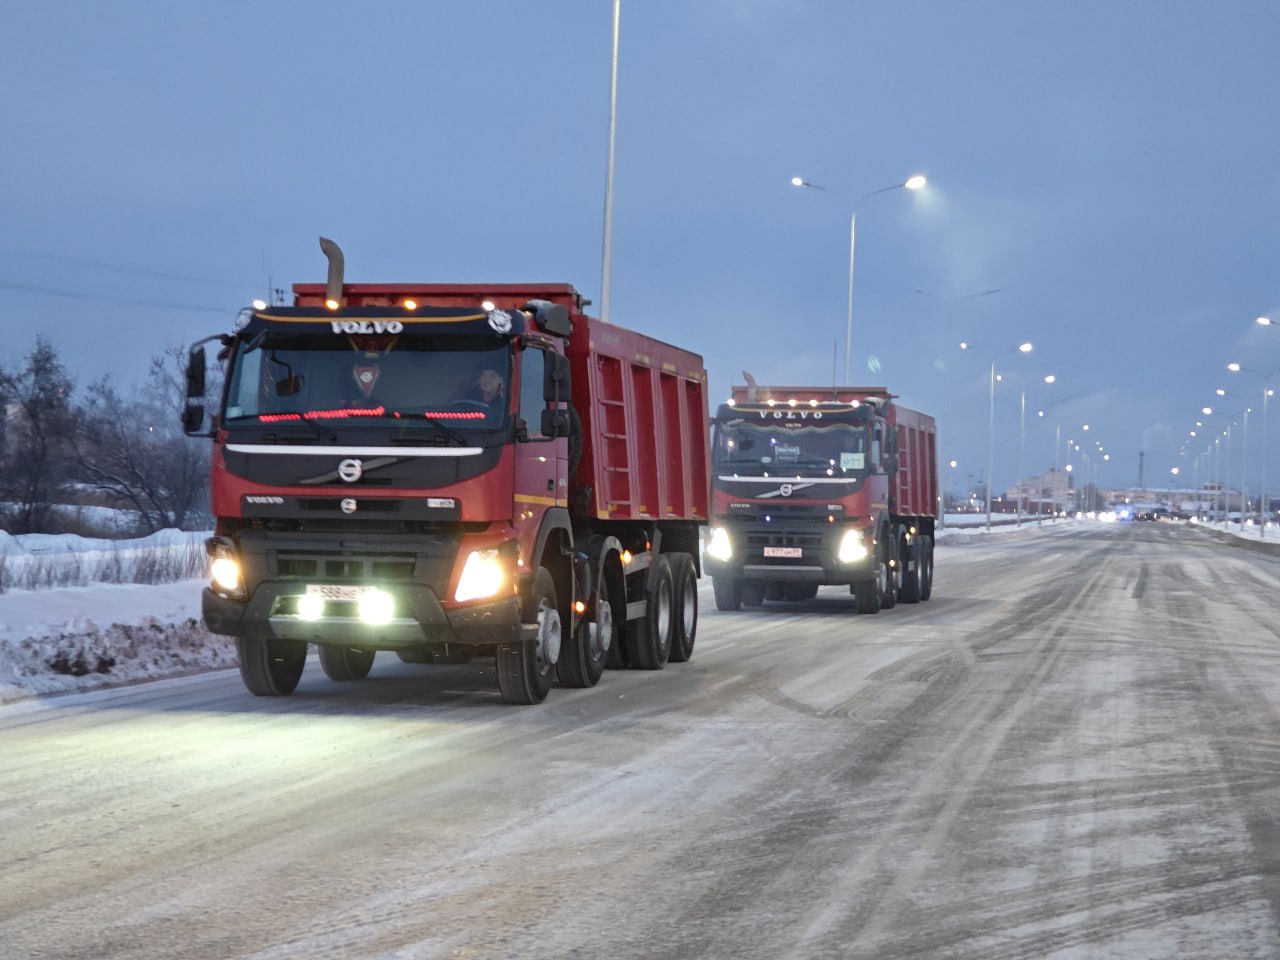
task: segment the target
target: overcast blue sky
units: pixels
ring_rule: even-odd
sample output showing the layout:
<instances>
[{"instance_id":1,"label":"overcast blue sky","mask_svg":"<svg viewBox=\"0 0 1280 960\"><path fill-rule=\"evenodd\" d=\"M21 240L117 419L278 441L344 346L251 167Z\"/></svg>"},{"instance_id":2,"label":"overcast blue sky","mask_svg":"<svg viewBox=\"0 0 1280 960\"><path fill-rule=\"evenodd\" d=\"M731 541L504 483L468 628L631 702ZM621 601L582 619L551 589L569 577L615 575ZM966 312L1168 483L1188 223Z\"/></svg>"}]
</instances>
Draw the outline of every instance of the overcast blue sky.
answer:
<instances>
[{"instance_id":1,"label":"overcast blue sky","mask_svg":"<svg viewBox=\"0 0 1280 960\"><path fill-rule=\"evenodd\" d=\"M1233 359L1264 375L1280 369L1280 329L1257 326L1256 316L1280 313L1280 3L1259 2L808 2L800 0L622 0L611 319L704 354L715 405L746 368L762 383L830 382L843 363L851 200L923 172L927 190L883 192L858 205L852 379L891 388L904 404L938 417L941 457L959 461L950 486L986 473L991 362L1015 379L996 385L995 482L1003 488L1018 472L1020 390L1028 382L1024 472L1054 465L1054 435L1097 438L1113 456L1098 472L1101 484L1136 484L1142 449L1148 486L1167 484L1174 465L1190 480L1203 439L1181 453L1203 404L1233 415L1260 401L1262 377L1226 373ZM0 362L14 363L44 331L83 384L104 373L135 381L153 353L228 328L237 308L273 287L324 279L319 234L344 246L350 281L567 281L599 301L612 0L437 0L433 2L3 2L4 56L0 58ZM1261 478L1261 414L1249 419L1250 474ZM1243 423L1233 428L1233 482L1239 484ZM1267 472L1280 489L1280 437ZM837 193L792 188L798 174ZM1030 357L1003 351L1024 339L1036 344Z\"/></svg>"}]
</instances>

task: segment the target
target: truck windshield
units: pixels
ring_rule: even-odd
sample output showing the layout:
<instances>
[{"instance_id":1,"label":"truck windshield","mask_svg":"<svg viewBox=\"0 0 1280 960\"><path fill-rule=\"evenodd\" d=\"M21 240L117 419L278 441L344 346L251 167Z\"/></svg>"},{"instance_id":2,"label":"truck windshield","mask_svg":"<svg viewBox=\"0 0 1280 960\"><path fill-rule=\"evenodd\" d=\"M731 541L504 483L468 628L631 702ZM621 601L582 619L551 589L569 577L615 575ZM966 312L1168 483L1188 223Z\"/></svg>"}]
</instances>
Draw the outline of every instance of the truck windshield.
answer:
<instances>
[{"instance_id":1,"label":"truck windshield","mask_svg":"<svg viewBox=\"0 0 1280 960\"><path fill-rule=\"evenodd\" d=\"M869 465L867 427L836 423L790 427L755 423L745 420L734 420L717 424L714 442L714 464L717 471L726 471L748 475L770 475L851 477L864 475Z\"/></svg>"},{"instance_id":2,"label":"truck windshield","mask_svg":"<svg viewBox=\"0 0 1280 960\"><path fill-rule=\"evenodd\" d=\"M510 344L503 338L485 337L390 335L337 337L269 331L252 337L235 351L230 371L224 422L282 422L294 420L330 420L358 418L362 421L419 419L446 423L451 429L492 429L505 423L510 372Z\"/></svg>"}]
</instances>

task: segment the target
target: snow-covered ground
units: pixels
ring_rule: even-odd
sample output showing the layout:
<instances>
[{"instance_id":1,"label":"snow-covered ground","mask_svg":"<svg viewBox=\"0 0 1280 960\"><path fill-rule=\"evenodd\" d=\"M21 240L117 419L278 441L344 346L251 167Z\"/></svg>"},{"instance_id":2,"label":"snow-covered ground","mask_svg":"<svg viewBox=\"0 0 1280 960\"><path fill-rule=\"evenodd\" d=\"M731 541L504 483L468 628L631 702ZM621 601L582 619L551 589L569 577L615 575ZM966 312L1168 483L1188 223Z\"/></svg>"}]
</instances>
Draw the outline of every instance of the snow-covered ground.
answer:
<instances>
[{"instance_id":1,"label":"snow-covered ground","mask_svg":"<svg viewBox=\"0 0 1280 960\"><path fill-rule=\"evenodd\" d=\"M0 595L0 703L43 694L77 691L236 666L234 641L208 633L200 621L200 595L206 581L203 575L189 576L203 566L201 543L206 534L166 531L144 541L100 541L67 536L11 536L0 531L0 562L6 570L41 570L41 576L26 579L42 589L8 589ZM1074 520L994 524L988 532L984 515L948 515L937 537L942 548L961 539L997 539L1043 535L1059 523L1091 522ZM186 570L184 578L169 583L127 583L120 570L144 572ZM1204 529L1238 537L1238 524L1203 524ZM116 582L93 582L93 571L107 570ZM1259 529L1246 526L1243 537L1262 540ZM1266 536L1280 548L1280 531L1272 527Z\"/></svg>"}]
</instances>

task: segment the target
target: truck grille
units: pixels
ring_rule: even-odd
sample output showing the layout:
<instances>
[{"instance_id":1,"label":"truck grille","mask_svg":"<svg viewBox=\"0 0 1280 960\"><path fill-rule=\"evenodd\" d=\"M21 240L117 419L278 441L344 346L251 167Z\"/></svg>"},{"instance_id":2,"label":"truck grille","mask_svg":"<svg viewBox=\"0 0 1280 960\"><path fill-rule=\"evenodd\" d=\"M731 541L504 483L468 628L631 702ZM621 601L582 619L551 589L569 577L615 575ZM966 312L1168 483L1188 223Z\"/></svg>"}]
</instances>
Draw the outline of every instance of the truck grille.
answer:
<instances>
[{"instance_id":1,"label":"truck grille","mask_svg":"<svg viewBox=\"0 0 1280 960\"><path fill-rule=\"evenodd\" d=\"M277 553L275 558L277 574L281 579L303 579L348 580L365 582L408 581L413 580L414 560L413 556L368 558L348 557L301 556L294 554Z\"/></svg>"}]
</instances>

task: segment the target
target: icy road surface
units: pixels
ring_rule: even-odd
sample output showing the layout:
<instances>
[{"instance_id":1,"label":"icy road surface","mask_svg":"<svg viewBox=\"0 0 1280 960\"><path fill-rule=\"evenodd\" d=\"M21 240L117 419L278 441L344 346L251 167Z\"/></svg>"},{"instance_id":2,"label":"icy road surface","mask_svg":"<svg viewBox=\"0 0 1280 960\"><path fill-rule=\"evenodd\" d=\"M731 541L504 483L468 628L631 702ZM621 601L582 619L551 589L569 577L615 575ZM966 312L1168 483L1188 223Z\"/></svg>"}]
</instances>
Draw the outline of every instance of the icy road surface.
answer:
<instances>
[{"instance_id":1,"label":"icy road surface","mask_svg":"<svg viewBox=\"0 0 1280 960\"><path fill-rule=\"evenodd\" d=\"M707 588L694 660L653 673L611 672L591 691L556 690L540 708L502 707L487 666L411 667L383 653L365 683L331 684L312 660L295 697L262 701L245 693L234 670L0 707L0 953L6 958L647 958L934 958L992 960L1280 957L1280 559L1221 543L1183 525L1078 525L1020 539L939 547L933 600L861 617L848 594L829 587L812 602L717 614Z\"/></svg>"}]
</instances>

